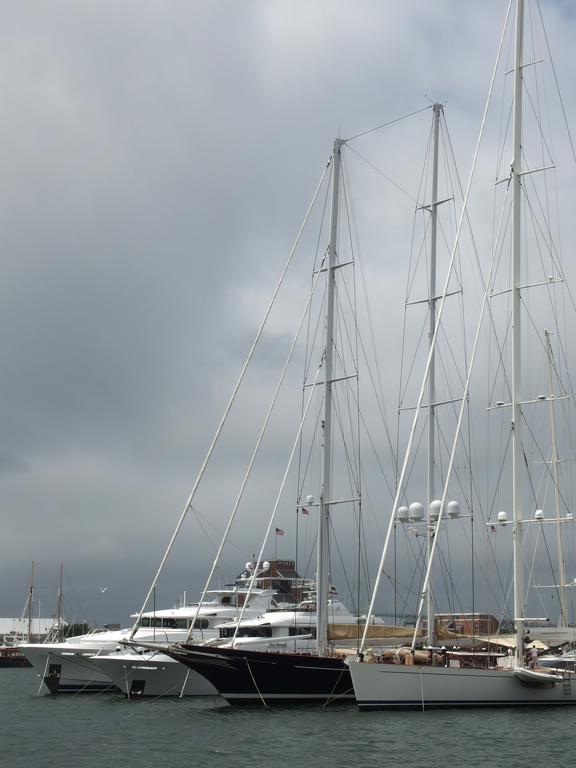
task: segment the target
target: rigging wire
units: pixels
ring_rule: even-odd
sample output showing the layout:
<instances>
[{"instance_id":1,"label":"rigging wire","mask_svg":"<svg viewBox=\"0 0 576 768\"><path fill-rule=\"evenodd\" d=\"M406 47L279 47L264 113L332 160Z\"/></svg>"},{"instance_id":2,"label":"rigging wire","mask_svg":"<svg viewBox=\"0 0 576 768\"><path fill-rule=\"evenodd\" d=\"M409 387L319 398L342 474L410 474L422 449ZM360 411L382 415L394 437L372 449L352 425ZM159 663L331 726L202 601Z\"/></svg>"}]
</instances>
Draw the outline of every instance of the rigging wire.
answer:
<instances>
[{"instance_id":1,"label":"rigging wire","mask_svg":"<svg viewBox=\"0 0 576 768\"><path fill-rule=\"evenodd\" d=\"M261 323L234 387L231 395L196 478L191 492L181 513L169 542L143 603L130 632L130 639L132 640L142 617L144 611L156 587L158 579L171 552L179 532L185 519L207 467L211 459L248 368L266 326L279 292L292 261L304 230L307 224L328 170L332 164L331 156L324 169L302 223L291 249L279 279L275 287ZM206 586L203 595L208 590Z\"/></svg>"},{"instance_id":2,"label":"rigging wire","mask_svg":"<svg viewBox=\"0 0 576 768\"><path fill-rule=\"evenodd\" d=\"M375 127L356 134L344 140L347 143L360 137L374 132L411 117L432 108L433 105L427 105L427 106L420 108L402 116L391 120Z\"/></svg>"},{"instance_id":3,"label":"rigging wire","mask_svg":"<svg viewBox=\"0 0 576 768\"><path fill-rule=\"evenodd\" d=\"M409 193L393 180L374 164L362 155L354 148L347 145L349 150L355 154L362 161L400 192L407 197L413 202L417 204L418 201Z\"/></svg>"},{"instance_id":4,"label":"rigging wire","mask_svg":"<svg viewBox=\"0 0 576 768\"><path fill-rule=\"evenodd\" d=\"M542 15L541 6L539 0L536 2L546 45L556 86L567 133L572 151L573 158L576 164L576 152L564 104L554 63Z\"/></svg>"}]
</instances>

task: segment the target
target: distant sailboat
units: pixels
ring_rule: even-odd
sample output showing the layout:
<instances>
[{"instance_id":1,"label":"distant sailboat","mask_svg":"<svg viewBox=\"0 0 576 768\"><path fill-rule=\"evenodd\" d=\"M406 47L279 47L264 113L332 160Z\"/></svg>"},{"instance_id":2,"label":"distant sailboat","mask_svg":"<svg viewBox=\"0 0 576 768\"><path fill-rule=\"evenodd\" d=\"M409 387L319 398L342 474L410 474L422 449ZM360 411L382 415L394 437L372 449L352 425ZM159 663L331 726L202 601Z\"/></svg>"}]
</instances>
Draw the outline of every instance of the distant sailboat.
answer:
<instances>
[{"instance_id":1,"label":"distant sailboat","mask_svg":"<svg viewBox=\"0 0 576 768\"><path fill-rule=\"evenodd\" d=\"M8 637L4 636L2 644L0 647L0 668L15 667L28 667L32 665L23 654L18 646L22 639L22 637L16 634ZM32 637L33 617L33 609L35 582L35 563L33 562L32 567L30 583L26 602L22 616L27 616L27 639L29 643Z\"/></svg>"}]
</instances>

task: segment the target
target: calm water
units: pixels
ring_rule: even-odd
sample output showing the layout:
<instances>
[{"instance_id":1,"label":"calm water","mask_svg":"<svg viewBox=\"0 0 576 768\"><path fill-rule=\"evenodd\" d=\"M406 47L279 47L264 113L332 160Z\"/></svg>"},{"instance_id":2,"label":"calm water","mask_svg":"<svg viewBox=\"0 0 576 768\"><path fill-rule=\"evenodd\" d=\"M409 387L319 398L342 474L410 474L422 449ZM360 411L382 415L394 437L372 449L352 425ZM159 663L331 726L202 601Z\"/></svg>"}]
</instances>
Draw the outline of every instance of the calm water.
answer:
<instances>
[{"instance_id":1,"label":"calm water","mask_svg":"<svg viewBox=\"0 0 576 768\"><path fill-rule=\"evenodd\" d=\"M549 768L574 765L576 749L576 708L490 711L449 711L418 713L360 713L351 705L324 711L309 707L271 709L200 708L194 699L127 702L121 695L37 696L38 680L33 669L0 670L0 764L3 768L71 766L78 768L107 765L126 767L217 768L323 766L387 766L443 768L449 766L504 768Z\"/></svg>"}]
</instances>

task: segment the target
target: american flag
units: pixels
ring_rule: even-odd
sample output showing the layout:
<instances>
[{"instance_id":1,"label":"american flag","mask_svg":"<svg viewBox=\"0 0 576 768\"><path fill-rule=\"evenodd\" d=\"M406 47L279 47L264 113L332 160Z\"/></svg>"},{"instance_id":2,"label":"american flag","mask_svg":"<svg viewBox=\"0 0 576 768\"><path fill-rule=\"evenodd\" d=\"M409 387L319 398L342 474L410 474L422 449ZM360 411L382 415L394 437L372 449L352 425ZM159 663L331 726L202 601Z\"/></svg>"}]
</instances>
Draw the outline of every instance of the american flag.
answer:
<instances>
[{"instance_id":1,"label":"american flag","mask_svg":"<svg viewBox=\"0 0 576 768\"><path fill-rule=\"evenodd\" d=\"M305 515L309 515L310 513L306 508L302 507L302 514Z\"/></svg>"},{"instance_id":2,"label":"american flag","mask_svg":"<svg viewBox=\"0 0 576 768\"><path fill-rule=\"evenodd\" d=\"M285 532L283 531L285 530L277 527L275 529L275 535L279 536L283 536Z\"/></svg>"}]
</instances>

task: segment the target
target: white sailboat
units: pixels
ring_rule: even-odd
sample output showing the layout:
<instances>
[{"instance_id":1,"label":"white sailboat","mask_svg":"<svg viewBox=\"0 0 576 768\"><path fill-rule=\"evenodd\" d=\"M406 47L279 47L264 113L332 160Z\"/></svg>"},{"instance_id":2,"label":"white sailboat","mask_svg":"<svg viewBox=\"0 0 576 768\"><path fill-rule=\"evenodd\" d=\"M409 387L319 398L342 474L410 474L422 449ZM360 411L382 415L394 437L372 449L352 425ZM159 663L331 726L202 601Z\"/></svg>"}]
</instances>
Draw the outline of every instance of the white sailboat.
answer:
<instances>
[{"instance_id":1,"label":"white sailboat","mask_svg":"<svg viewBox=\"0 0 576 768\"><path fill-rule=\"evenodd\" d=\"M511 663L505 668L473 665L464 667L456 655L445 654L443 659L435 663L415 664L385 663L363 651L367 642L364 637L359 655L348 658L357 704L362 709L423 709L433 707L456 707L531 705L557 705L576 704L576 675L568 670L539 669L536 658L527 665L524 654L526 622L524 584L523 528L527 522L521 496L524 466L524 459L521 436L522 413L521 388L521 348L520 323L522 298L521 263L521 199L524 176L532 171L523 169L522 124L523 69L528 65L523 56L524 32L524 0L517 0L516 5L513 113L513 154L509 183L512 190L512 262L511 269L512 323L511 426L512 456L512 520L508 521L505 513L499 513L499 523L512 527L513 549L514 615L516 635ZM372 614L386 555L385 545L370 609ZM440 521L446 507L447 488L453 461L452 455L439 514ZM430 591L430 561L422 589L422 605ZM462 404L468 394L470 379L468 374ZM394 504L392 518L397 514L398 497ZM537 522L544 522L544 515L536 513ZM426 375L431 371L429 359ZM398 485L403 483L403 472ZM411 647L415 651L415 639Z\"/></svg>"}]
</instances>

